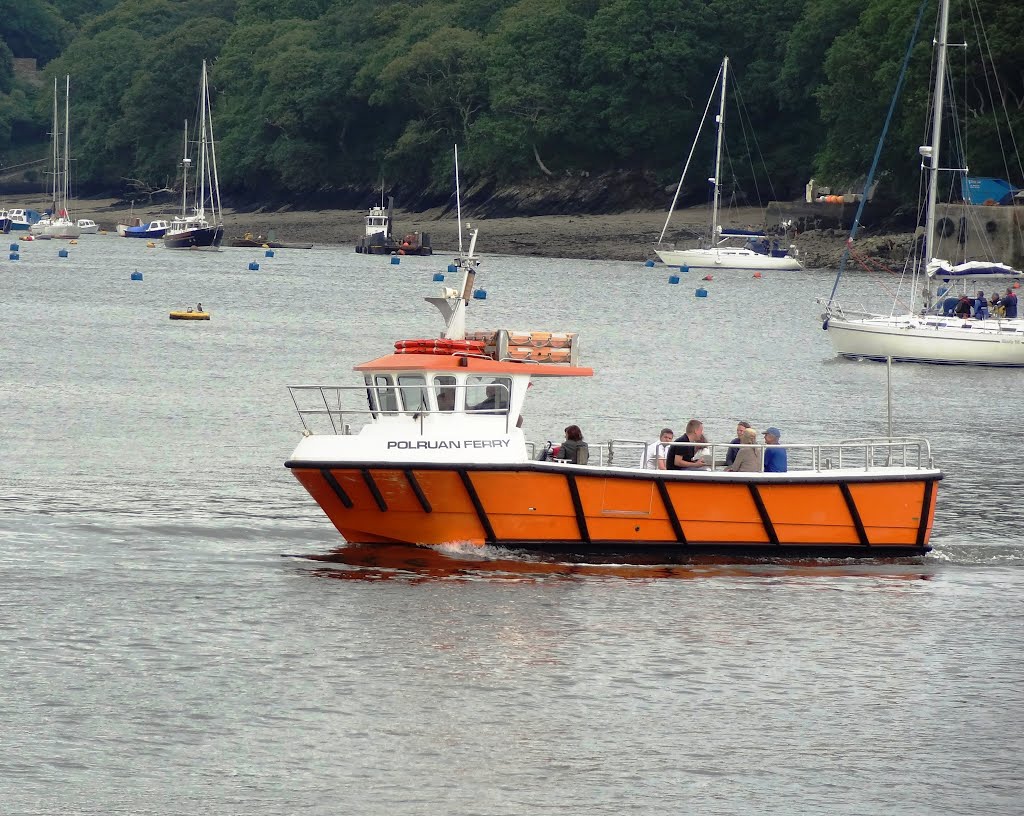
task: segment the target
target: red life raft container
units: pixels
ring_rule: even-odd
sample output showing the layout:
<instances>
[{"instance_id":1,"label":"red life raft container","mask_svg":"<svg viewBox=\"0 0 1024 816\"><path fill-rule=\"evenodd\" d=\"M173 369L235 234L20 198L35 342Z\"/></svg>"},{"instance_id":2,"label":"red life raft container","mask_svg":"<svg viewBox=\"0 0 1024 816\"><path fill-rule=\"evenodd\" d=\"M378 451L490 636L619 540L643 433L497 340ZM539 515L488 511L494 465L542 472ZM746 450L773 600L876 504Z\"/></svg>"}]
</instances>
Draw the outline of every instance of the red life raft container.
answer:
<instances>
[{"instance_id":1,"label":"red life raft container","mask_svg":"<svg viewBox=\"0 0 1024 816\"><path fill-rule=\"evenodd\" d=\"M467 340L453 340L441 338L402 340L395 342L395 349L397 354L429 354L440 355L463 354L484 354L484 345L483 341Z\"/></svg>"}]
</instances>

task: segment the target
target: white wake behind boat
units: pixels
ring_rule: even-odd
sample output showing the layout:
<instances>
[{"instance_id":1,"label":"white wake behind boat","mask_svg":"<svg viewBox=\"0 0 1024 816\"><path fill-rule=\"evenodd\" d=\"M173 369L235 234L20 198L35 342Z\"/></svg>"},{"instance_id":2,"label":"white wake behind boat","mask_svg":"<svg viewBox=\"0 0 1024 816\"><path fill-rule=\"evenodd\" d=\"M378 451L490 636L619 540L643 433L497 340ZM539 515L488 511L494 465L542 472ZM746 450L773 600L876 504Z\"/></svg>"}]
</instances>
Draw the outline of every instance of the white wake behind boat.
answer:
<instances>
[{"instance_id":1,"label":"white wake behind boat","mask_svg":"<svg viewBox=\"0 0 1024 816\"><path fill-rule=\"evenodd\" d=\"M720 223L722 158L729 58L725 57L723 62L680 180L671 206L655 250L656 254L666 265L702 269L730 269L768 271L802 270L802 266L797 259L798 252L795 246L784 247L777 238L770 238L764 230L724 229ZM685 249L668 248L663 242L694 152L720 81L719 113L716 118L717 128L715 175L709 181L713 186L713 198L710 237L700 247Z\"/></svg>"},{"instance_id":2,"label":"white wake behind boat","mask_svg":"<svg viewBox=\"0 0 1024 816\"><path fill-rule=\"evenodd\" d=\"M911 293L915 293L924 282L924 307L899 313L895 309L888 315L850 311L834 298L846 260L842 263L832 296L826 304L823 326L839 355L847 358L993 366L1024 366L1024 320L1017 316L1016 300L1006 317L989 317L975 312L969 317L952 313L960 294L971 298L979 291L992 293L1019 287L1024 273L1006 264L975 260L954 264L934 256L942 237L942 228L936 214L940 170L940 155L947 60L949 0L941 0L939 7L938 36L934 43L936 64L934 78L930 142L919 149L928 182L924 244L911 269ZM852 246L860 220L858 212L848 245ZM966 165L953 171L966 173Z\"/></svg>"}]
</instances>

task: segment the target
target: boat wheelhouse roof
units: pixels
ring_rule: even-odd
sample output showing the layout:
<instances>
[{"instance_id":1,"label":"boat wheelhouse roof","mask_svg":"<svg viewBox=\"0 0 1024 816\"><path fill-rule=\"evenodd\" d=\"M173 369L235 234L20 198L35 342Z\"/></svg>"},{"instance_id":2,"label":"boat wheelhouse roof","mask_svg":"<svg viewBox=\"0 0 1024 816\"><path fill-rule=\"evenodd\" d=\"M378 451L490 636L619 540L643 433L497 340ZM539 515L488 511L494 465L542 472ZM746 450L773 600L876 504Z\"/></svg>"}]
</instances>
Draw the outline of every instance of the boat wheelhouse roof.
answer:
<instances>
[{"instance_id":1,"label":"boat wheelhouse roof","mask_svg":"<svg viewBox=\"0 0 1024 816\"><path fill-rule=\"evenodd\" d=\"M498 361L486 356L422 354L392 354L354 366L354 370L362 372L385 371L434 371L455 372L459 371L490 375L526 375L532 377L550 377L593 376L593 369L589 367L563 365L528 361Z\"/></svg>"}]
</instances>

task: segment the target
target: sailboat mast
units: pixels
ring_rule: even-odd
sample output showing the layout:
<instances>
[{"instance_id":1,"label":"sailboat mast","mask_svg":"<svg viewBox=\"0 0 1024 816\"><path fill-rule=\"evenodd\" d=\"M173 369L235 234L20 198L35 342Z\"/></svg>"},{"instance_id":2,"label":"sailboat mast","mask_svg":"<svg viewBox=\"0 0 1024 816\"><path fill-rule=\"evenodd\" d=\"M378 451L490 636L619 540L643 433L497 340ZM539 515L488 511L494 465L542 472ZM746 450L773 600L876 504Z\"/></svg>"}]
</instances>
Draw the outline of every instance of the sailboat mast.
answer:
<instances>
[{"instance_id":1,"label":"sailboat mast","mask_svg":"<svg viewBox=\"0 0 1024 816\"><path fill-rule=\"evenodd\" d=\"M182 162L183 168L182 191L182 218L187 217L187 183L189 167L191 161L188 155L188 120L186 119L184 125L183 154L183 158Z\"/></svg>"},{"instance_id":2,"label":"sailboat mast","mask_svg":"<svg viewBox=\"0 0 1024 816\"><path fill-rule=\"evenodd\" d=\"M69 108L70 76L66 74L65 114L64 127L64 143L63 170L60 207L65 217L70 218L70 214L67 210L70 186L69 171Z\"/></svg>"},{"instance_id":3,"label":"sailboat mast","mask_svg":"<svg viewBox=\"0 0 1024 816\"><path fill-rule=\"evenodd\" d=\"M58 86L56 76L54 82L52 141L52 166L53 170L51 212L51 219L57 217L58 190L60 179L59 131L58 112Z\"/></svg>"},{"instance_id":4,"label":"sailboat mast","mask_svg":"<svg viewBox=\"0 0 1024 816\"><path fill-rule=\"evenodd\" d=\"M717 246L718 240L718 224L721 189L720 182L725 110L728 66L729 58L725 57L722 64L721 77L721 92L719 113L717 119L717 135L713 205L711 238L712 246Z\"/></svg>"},{"instance_id":5,"label":"sailboat mast","mask_svg":"<svg viewBox=\"0 0 1024 816\"><path fill-rule=\"evenodd\" d=\"M937 60L933 98L933 111L930 144L921 149L922 156L928 158L929 184L925 226L924 259L936 257L931 247L936 235L935 229L940 161L940 153L947 57L948 22L949 16L949 0L940 0L939 9L939 25L938 38L935 42Z\"/></svg>"},{"instance_id":6,"label":"sailboat mast","mask_svg":"<svg viewBox=\"0 0 1024 816\"><path fill-rule=\"evenodd\" d=\"M206 95L206 106L204 111L208 126L209 138L211 185L211 204L213 211L212 215L215 225L222 221L222 209L219 191L219 181L216 162L215 144L212 115L212 104L207 88ZM207 86L205 64L204 60L204 89Z\"/></svg>"},{"instance_id":7,"label":"sailboat mast","mask_svg":"<svg viewBox=\"0 0 1024 816\"><path fill-rule=\"evenodd\" d=\"M197 218L203 218L206 190L206 178L207 168L206 164L207 142L207 126L206 107L207 103L206 86L206 60L202 64L200 110L200 135L199 158L198 185L195 213Z\"/></svg>"}]
</instances>

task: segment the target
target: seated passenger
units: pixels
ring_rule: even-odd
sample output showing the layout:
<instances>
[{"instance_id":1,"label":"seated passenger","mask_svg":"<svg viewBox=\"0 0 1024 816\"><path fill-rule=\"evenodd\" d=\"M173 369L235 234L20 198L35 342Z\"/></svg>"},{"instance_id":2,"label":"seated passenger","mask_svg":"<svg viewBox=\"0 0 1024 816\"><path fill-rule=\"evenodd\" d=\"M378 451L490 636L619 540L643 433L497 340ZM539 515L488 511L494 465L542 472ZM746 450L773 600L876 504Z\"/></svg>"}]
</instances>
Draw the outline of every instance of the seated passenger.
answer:
<instances>
[{"instance_id":1,"label":"seated passenger","mask_svg":"<svg viewBox=\"0 0 1024 816\"><path fill-rule=\"evenodd\" d=\"M781 431L775 427L769 427L764 433L766 448L764 452L764 472L788 472L788 467L786 449L779 446Z\"/></svg>"},{"instance_id":2,"label":"seated passenger","mask_svg":"<svg viewBox=\"0 0 1024 816\"><path fill-rule=\"evenodd\" d=\"M706 462L698 455L703 446L678 443L691 443L703 441L703 423L697 419L691 419L687 424L685 433L675 440L675 444L669 447L667 455L666 469L673 470L706 469Z\"/></svg>"},{"instance_id":3,"label":"seated passenger","mask_svg":"<svg viewBox=\"0 0 1024 816\"><path fill-rule=\"evenodd\" d=\"M453 388L443 388L438 391L437 398L437 402L438 410L442 412L452 412L455 408L455 393Z\"/></svg>"},{"instance_id":4,"label":"seated passenger","mask_svg":"<svg viewBox=\"0 0 1024 816\"><path fill-rule=\"evenodd\" d=\"M971 317L972 311L972 306L969 296L963 295L960 299L954 310L955 315L963 319L967 319Z\"/></svg>"},{"instance_id":5,"label":"seated passenger","mask_svg":"<svg viewBox=\"0 0 1024 816\"><path fill-rule=\"evenodd\" d=\"M742 439L743 431L752 427L751 423L747 421L738 421L736 431L736 437L730 443L730 445L737 445L742 444ZM739 449L734 447L728 447L725 458L725 464L727 468L734 462Z\"/></svg>"},{"instance_id":6,"label":"seated passenger","mask_svg":"<svg viewBox=\"0 0 1024 816\"><path fill-rule=\"evenodd\" d=\"M731 448L729 452L736 452L733 461L726 466L725 470L731 472L761 472L761 454L756 448ZM744 445L757 445L757 432L751 427L743 427L737 441Z\"/></svg>"},{"instance_id":7,"label":"seated passenger","mask_svg":"<svg viewBox=\"0 0 1024 816\"><path fill-rule=\"evenodd\" d=\"M473 410L480 411L487 411L496 413L507 410L508 406L508 394L506 389L496 381L487 385L485 393L486 395L484 401L473 406Z\"/></svg>"},{"instance_id":8,"label":"seated passenger","mask_svg":"<svg viewBox=\"0 0 1024 816\"><path fill-rule=\"evenodd\" d=\"M673 431L669 428L665 428L661 430L658 442L649 443L645 449L643 465L644 469L666 469L666 462L667 452L669 445L673 440Z\"/></svg>"},{"instance_id":9,"label":"seated passenger","mask_svg":"<svg viewBox=\"0 0 1024 816\"><path fill-rule=\"evenodd\" d=\"M561 461L576 464L587 464L589 457L589 449L587 444L583 439L582 429L575 425L571 425L565 428L565 440L561 445L556 458Z\"/></svg>"}]
</instances>

